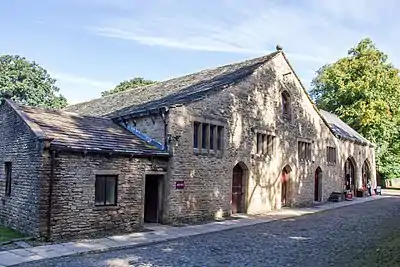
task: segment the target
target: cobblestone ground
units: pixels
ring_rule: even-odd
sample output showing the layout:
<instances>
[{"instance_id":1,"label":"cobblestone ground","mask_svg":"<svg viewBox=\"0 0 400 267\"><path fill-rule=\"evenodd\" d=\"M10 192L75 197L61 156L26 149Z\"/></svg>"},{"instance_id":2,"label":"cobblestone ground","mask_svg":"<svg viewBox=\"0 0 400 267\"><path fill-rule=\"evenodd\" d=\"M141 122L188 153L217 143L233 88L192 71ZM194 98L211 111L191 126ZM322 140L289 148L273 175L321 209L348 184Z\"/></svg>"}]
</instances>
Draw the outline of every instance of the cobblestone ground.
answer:
<instances>
[{"instance_id":1,"label":"cobblestone ground","mask_svg":"<svg viewBox=\"0 0 400 267\"><path fill-rule=\"evenodd\" d=\"M266 267L275 266L325 267L330 266L357 266L358 259L365 257L375 246L384 242L391 232L400 230L400 198L389 198L365 203L306 216L210 234L180 239L175 241L130 249L80 256L62 258L21 265L19 267L42 267L53 266L60 267L69 266L95 267L110 266L117 267L140 266L258 266ZM370 266L380 266L374 264Z\"/></svg>"}]
</instances>

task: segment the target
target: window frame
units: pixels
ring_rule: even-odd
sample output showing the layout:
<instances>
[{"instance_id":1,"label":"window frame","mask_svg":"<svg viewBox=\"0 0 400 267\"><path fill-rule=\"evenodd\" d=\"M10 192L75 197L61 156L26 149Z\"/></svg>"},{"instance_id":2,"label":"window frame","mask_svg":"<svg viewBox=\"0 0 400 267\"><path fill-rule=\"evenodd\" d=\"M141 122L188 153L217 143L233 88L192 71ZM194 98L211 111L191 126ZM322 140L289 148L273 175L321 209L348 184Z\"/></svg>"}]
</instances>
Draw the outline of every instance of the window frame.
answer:
<instances>
[{"instance_id":1,"label":"window frame","mask_svg":"<svg viewBox=\"0 0 400 267\"><path fill-rule=\"evenodd\" d=\"M8 161L6 162L4 162L4 170L6 182L5 183L5 196L11 196L12 186L12 162Z\"/></svg>"},{"instance_id":2,"label":"window frame","mask_svg":"<svg viewBox=\"0 0 400 267\"><path fill-rule=\"evenodd\" d=\"M221 124L214 122L215 121L206 122L199 120L193 120L192 127L193 133L192 135L193 149L195 153L206 154L211 153L209 154L214 154L221 153L224 148L224 134L225 126Z\"/></svg>"},{"instance_id":3,"label":"window frame","mask_svg":"<svg viewBox=\"0 0 400 267\"><path fill-rule=\"evenodd\" d=\"M328 146L327 147L327 162L328 164L332 164L333 165L337 163L337 156L336 147Z\"/></svg>"},{"instance_id":4,"label":"window frame","mask_svg":"<svg viewBox=\"0 0 400 267\"><path fill-rule=\"evenodd\" d=\"M201 141L200 134L201 123L196 121L193 124L193 148L196 149L200 149L201 145Z\"/></svg>"},{"instance_id":5,"label":"window frame","mask_svg":"<svg viewBox=\"0 0 400 267\"><path fill-rule=\"evenodd\" d=\"M312 160L312 142L310 142L299 140L298 143L298 160L301 162L308 162Z\"/></svg>"},{"instance_id":6,"label":"window frame","mask_svg":"<svg viewBox=\"0 0 400 267\"><path fill-rule=\"evenodd\" d=\"M118 182L119 178L117 174L96 174L95 179L95 206L98 207L114 207L118 205ZM114 203L110 204L107 204L107 180L110 179L115 179L114 198ZM97 187L98 179L100 179L100 178L105 180L104 183L104 198L101 205L100 202L97 201Z\"/></svg>"},{"instance_id":7,"label":"window frame","mask_svg":"<svg viewBox=\"0 0 400 267\"><path fill-rule=\"evenodd\" d=\"M272 134L260 132L256 132L255 143L255 149L256 155L266 155L271 156L274 154L275 144L274 146L275 138L276 136Z\"/></svg>"},{"instance_id":8,"label":"window frame","mask_svg":"<svg viewBox=\"0 0 400 267\"><path fill-rule=\"evenodd\" d=\"M224 148L224 126L218 125L217 126L217 151L222 151Z\"/></svg>"}]
</instances>

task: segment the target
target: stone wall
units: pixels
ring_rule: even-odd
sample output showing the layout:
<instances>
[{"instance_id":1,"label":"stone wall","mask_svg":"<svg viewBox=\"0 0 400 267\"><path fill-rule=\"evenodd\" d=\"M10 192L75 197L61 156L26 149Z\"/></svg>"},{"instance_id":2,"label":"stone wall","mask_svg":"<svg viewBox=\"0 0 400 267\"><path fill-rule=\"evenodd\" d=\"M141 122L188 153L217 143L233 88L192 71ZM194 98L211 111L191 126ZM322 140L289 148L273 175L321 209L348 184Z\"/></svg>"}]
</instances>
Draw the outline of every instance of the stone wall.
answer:
<instances>
[{"instance_id":1,"label":"stone wall","mask_svg":"<svg viewBox=\"0 0 400 267\"><path fill-rule=\"evenodd\" d=\"M57 152L54 184L51 234L53 239L67 239L86 236L94 236L110 234L131 232L136 230L143 224L143 199L145 174L166 172L168 162L143 158L132 158L124 156L99 154L89 154L85 155L81 153ZM118 175L118 197L116 206L100 207L95 206L95 180L96 174L103 174Z\"/></svg>"},{"instance_id":2,"label":"stone wall","mask_svg":"<svg viewBox=\"0 0 400 267\"><path fill-rule=\"evenodd\" d=\"M383 185L384 188L392 188L399 189L400 187L400 178L395 178L397 179L383 179L384 182Z\"/></svg>"},{"instance_id":3,"label":"stone wall","mask_svg":"<svg viewBox=\"0 0 400 267\"><path fill-rule=\"evenodd\" d=\"M135 118L136 128L143 133L147 135L164 145L165 143L164 125L165 125L163 120L162 119L159 115L152 115L154 116L149 116L145 117Z\"/></svg>"},{"instance_id":4,"label":"stone wall","mask_svg":"<svg viewBox=\"0 0 400 267\"><path fill-rule=\"evenodd\" d=\"M246 209L248 213L262 213L281 207L281 171L286 165L290 169L289 194L289 204L293 206L308 205L314 201L314 174L319 166L322 170L322 201L326 200L332 191L342 190L344 178L344 163L348 156L354 157L357 167L361 169L362 163L367 157L374 167L373 149L336 139L322 120L282 55L278 55L250 77L238 84L219 92L210 93L204 100L184 106L170 109L168 129L168 133L179 138L171 143L172 154L171 167L169 176L170 188L178 181L185 181L185 190L171 190L168 200L170 220L182 220L216 216L231 212L232 172L235 165L239 163L245 173ZM222 153L200 153L193 149L193 121L224 125L224 148ZM261 132L275 136L275 150L271 156L256 156L256 132ZM306 141L311 143L312 153L311 159L301 163L298 158L298 141ZM290 94L290 121L282 115L281 94L285 90ZM338 155L336 164L327 164L326 150L328 145L335 147Z\"/></svg>"},{"instance_id":5,"label":"stone wall","mask_svg":"<svg viewBox=\"0 0 400 267\"><path fill-rule=\"evenodd\" d=\"M39 205L41 192L40 179L40 172L42 168L41 155L42 147L42 143L38 141L36 137L23 120L8 103L3 103L0 107L0 205L0 218L3 225L18 230L27 235L34 236L38 236L39 214ZM12 162L12 175L11 196L5 196L5 173L4 162Z\"/></svg>"}]
</instances>

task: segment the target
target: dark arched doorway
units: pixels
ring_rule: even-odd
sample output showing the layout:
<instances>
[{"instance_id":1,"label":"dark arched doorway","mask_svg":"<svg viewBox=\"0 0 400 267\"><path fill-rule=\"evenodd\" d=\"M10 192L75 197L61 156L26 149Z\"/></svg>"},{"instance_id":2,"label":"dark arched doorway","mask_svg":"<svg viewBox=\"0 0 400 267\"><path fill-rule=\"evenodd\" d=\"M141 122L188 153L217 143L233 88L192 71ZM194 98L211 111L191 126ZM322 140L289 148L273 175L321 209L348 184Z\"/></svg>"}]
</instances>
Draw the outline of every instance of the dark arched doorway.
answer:
<instances>
[{"instance_id":1,"label":"dark arched doorway","mask_svg":"<svg viewBox=\"0 0 400 267\"><path fill-rule=\"evenodd\" d=\"M322 169L319 167L318 167L315 172L314 190L314 201L315 201L319 202L322 201Z\"/></svg>"},{"instance_id":2,"label":"dark arched doorway","mask_svg":"<svg viewBox=\"0 0 400 267\"><path fill-rule=\"evenodd\" d=\"M355 181L355 166L353 161L350 157L346 160L345 165L345 190L349 190L353 192L354 195L356 190Z\"/></svg>"},{"instance_id":3,"label":"dark arched doorway","mask_svg":"<svg viewBox=\"0 0 400 267\"><path fill-rule=\"evenodd\" d=\"M362 167L362 186L364 189L367 188L367 182L371 180L370 167L368 160L365 160Z\"/></svg>"},{"instance_id":4,"label":"dark arched doorway","mask_svg":"<svg viewBox=\"0 0 400 267\"><path fill-rule=\"evenodd\" d=\"M244 170L240 165L238 162L233 169L232 186L232 202L231 204L232 214L237 213L244 213L244 206L245 202L244 195L245 197L244 190L245 181L244 176Z\"/></svg>"},{"instance_id":5,"label":"dark arched doorway","mask_svg":"<svg viewBox=\"0 0 400 267\"><path fill-rule=\"evenodd\" d=\"M291 169L289 165L286 165L283 169L281 175L281 206L284 207L288 206L289 204L289 199L290 189L289 191L290 175Z\"/></svg>"}]
</instances>

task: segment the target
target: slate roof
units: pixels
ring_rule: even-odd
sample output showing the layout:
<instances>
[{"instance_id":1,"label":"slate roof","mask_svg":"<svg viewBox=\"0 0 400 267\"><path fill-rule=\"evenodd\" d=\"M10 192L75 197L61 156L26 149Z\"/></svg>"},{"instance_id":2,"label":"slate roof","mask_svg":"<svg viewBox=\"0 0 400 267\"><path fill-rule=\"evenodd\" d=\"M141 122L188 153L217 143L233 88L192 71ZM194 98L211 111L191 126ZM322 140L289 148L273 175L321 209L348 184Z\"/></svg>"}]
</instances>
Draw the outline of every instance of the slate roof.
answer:
<instances>
[{"instance_id":1,"label":"slate roof","mask_svg":"<svg viewBox=\"0 0 400 267\"><path fill-rule=\"evenodd\" d=\"M111 119L98 117L84 116L67 112L47 109L38 108L23 106L11 103L13 107L25 121L41 139L53 139L50 146L81 150L103 152L117 152L131 153L137 155L146 154L167 154L149 146L143 141L119 125L113 122Z\"/></svg>"},{"instance_id":2,"label":"slate roof","mask_svg":"<svg viewBox=\"0 0 400 267\"><path fill-rule=\"evenodd\" d=\"M338 116L334 114L324 110L320 110L321 115L323 116L336 136L340 136L342 138L352 141L354 141L369 145L373 145L372 143L361 135L347 124L341 120Z\"/></svg>"},{"instance_id":3,"label":"slate roof","mask_svg":"<svg viewBox=\"0 0 400 267\"><path fill-rule=\"evenodd\" d=\"M265 56L241 62L223 66L217 68L204 70L200 72L142 87L132 89L100 98L67 107L65 110L85 115L103 116L113 118L151 109L161 107L166 107L178 104L182 104L198 100L213 92L217 91L239 82L253 73L258 67L267 62L281 52L277 51Z\"/></svg>"}]
</instances>

